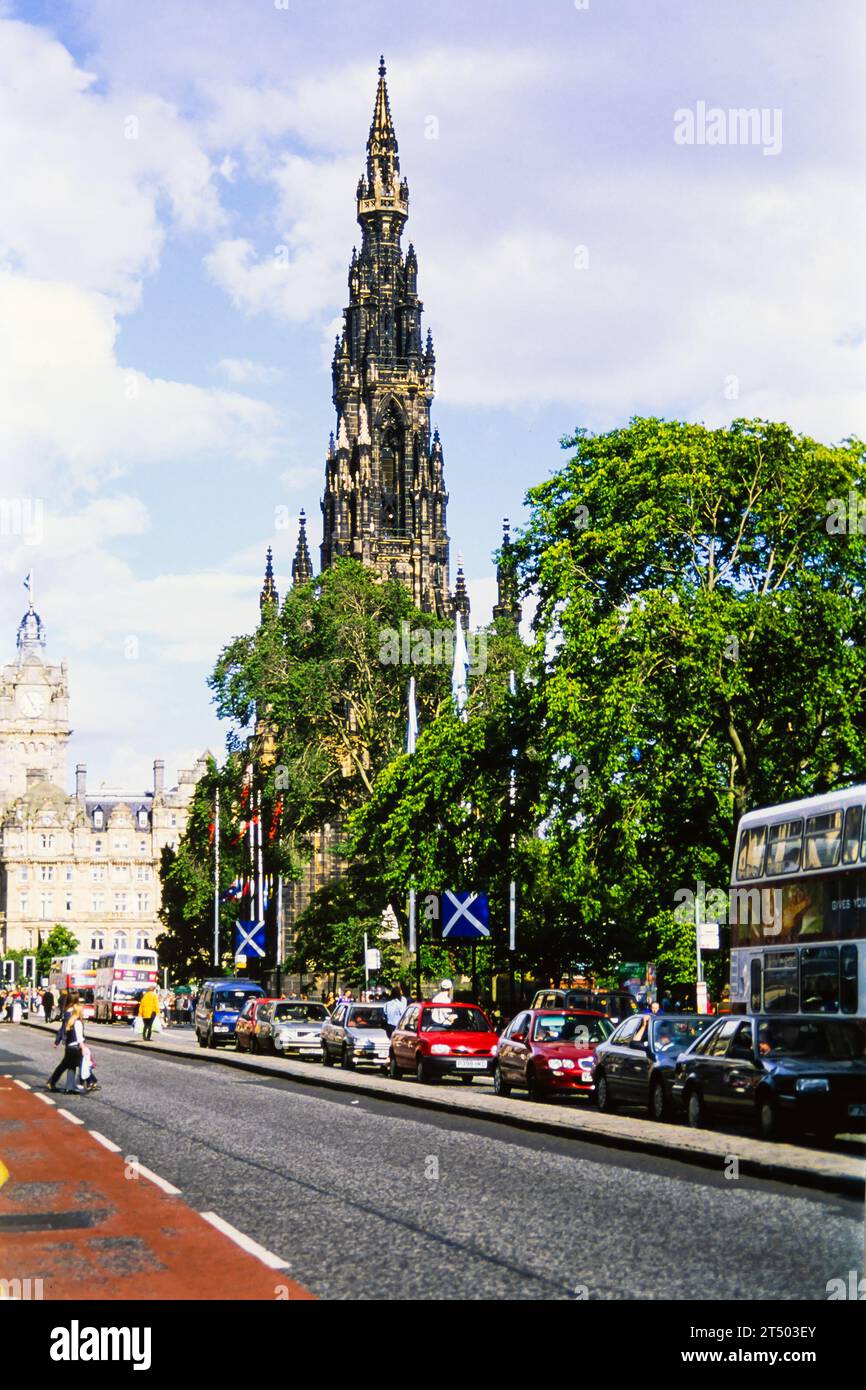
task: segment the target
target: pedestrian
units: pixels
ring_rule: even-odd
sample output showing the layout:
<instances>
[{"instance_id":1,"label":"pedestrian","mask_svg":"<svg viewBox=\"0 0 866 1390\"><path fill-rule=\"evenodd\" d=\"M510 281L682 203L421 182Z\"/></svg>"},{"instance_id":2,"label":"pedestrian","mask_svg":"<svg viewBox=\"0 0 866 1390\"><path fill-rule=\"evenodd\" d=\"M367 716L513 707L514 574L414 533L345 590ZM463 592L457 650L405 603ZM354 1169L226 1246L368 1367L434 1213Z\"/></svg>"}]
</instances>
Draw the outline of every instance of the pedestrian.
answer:
<instances>
[{"instance_id":1,"label":"pedestrian","mask_svg":"<svg viewBox=\"0 0 866 1390\"><path fill-rule=\"evenodd\" d=\"M84 1042L83 1012L81 1004L74 1004L69 1012L69 1016L62 1021L55 1040L55 1045L61 1045L65 1048L63 1058L49 1079L46 1087L51 1091L58 1091L60 1078L66 1073L73 1072L73 1083L81 1065ZM74 1084L70 1089L67 1078L66 1091L84 1092L84 1087Z\"/></svg>"},{"instance_id":2,"label":"pedestrian","mask_svg":"<svg viewBox=\"0 0 866 1390\"><path fill-rule=\"evenodd\" d=\"M385 1005L386 1031L389 1037L398 1025L407 1007L407 1001L403 993L402 986L398 983L394 983L391 988L390 997Z\"/></svg>"},{"instance_id":3,"label":"pedestrian","mask_svg":"<svg viewBox=\"0 0 866 1390\"><path fill-rule=\"evenodd\" d=\"M80 1077L85 1090L89 1092L100 1089L94 1066L93 1055L91 1050L85 1041L82 1048L82 1055L80 1069Z\"/></svg>"},{"instance_id":4,"label":"pedestrian","mask_svg":"<svg viewBox=\"0 0 866 1390\"><path fill-rule=\"evenodd\" d=\"M453 982L447 978L440 981L440 990L433 996L432 1003L451 1003L453 1000Z\"/></svg>"},{"instance_id":5,"label":"pedestrian","mask_svg":"<svg viewBox=\"0 0 866 1390\"><path fill-rule=\"evenodd\" d=\"M147 1041L151 1040L154 1021L155 1016L160 1012L160 1003L155 984L152 985L143 995L139 1005L138 1016L142 1018L143 1030L143 1040Z\"/></svg>"}]
</instances>

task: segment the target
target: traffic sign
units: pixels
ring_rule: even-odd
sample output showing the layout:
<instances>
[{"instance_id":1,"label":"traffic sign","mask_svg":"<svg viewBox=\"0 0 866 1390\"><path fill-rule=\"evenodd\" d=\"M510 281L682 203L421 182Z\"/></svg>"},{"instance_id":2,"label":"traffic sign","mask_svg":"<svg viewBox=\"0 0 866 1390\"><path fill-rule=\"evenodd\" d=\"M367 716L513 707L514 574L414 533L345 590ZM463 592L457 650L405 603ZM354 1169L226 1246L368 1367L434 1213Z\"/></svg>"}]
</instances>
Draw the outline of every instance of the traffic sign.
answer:
<instances>
[{"instance_id":1,"label":"traffic sign","mask_svg":"<svg viewBox=\"0 0 866 1390\"><path fill-rule=\"evenodd\" d=\"M484 893L444 891L442 895L441 907L442 935L443 939L467 938L473 939L490 937L488 896Z\"/></svg>"}]
</instances>

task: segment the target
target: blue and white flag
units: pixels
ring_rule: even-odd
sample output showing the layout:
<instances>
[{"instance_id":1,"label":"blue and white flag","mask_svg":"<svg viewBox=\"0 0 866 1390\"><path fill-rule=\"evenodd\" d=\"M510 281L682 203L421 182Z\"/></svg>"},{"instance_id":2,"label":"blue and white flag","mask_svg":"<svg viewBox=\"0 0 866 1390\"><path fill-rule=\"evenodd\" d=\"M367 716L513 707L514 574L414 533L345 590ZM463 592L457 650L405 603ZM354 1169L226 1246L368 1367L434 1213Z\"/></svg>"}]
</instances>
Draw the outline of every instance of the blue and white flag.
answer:
<instances>
[{"instance_id":1,"label":"blue and white flag","mask_svg":"<svg viewBox=\"0 0 866 1390\"><path fill-rule=\"evenodd\" d=\"M490 936L489 923L489 906L487 894L482 893L444 891L441 896L442 939L469 938L486 938Z\"/></svg>"},{"instance_id":2,"label":"blue and white flag","mask_svg":"<svg viewBox=\"0 0 866 1390\"><path fill-rule=\"evenodd\" d=\"M265 955L265 923L261 921L249 920L243 921L239 920L236 924L235 941L235 958L242 957L249 959L262 959Z\"/></svg>"},{"instance_id":3,"label":"blue and white flag","mask_svg":"<svg viewBox=\"0 0 866 1390\"><path fill-rule=\"evenodd\" d=\"M468 717L466 707L468 696L468 677L469 659L461 616L457 611L455 618L454 656L452 674L452 692L459 717L466 723Z\"/></svg>"},{"instance_id":4,"label":"blue and white flag","mask_svg":"<svg viewBox=\"0 0 866 1390\"><path fill-rule=\"evenodd\" d=\"M415 679L413 675L410 679L408 698L408 719L406 752L410 755L415 754L418 728Z\"/></svg>"}]
</instances>

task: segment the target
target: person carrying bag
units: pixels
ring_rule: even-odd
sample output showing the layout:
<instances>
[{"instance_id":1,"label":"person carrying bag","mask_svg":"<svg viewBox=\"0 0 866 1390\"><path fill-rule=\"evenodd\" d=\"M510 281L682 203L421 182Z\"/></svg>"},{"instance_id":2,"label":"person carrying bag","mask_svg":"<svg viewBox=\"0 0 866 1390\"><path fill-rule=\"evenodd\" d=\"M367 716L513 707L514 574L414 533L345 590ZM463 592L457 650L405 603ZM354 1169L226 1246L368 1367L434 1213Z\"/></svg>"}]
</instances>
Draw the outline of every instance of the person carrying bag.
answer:
<instances>
[{"instance_id":1,"label":"person carrying bag","mask_svg":"<svg viewBox=\"0 0 866 1390\"><path fill-rule=\"evenodd\" d=\"M70 1090L80 1094L84 1092L85 1088L75 1083L76 1074L80 1068L84 1043L83 1011L81 1004L74 1004L55 1037L55 1045L64 1045L64 1056L47 1083L47 1089L54 1092L59 1090L58 1082L65 1073L73 1072L73 1087L68 1086L68 1077L65 1089L68 1094Z\"/></svg>"}]
</instances>

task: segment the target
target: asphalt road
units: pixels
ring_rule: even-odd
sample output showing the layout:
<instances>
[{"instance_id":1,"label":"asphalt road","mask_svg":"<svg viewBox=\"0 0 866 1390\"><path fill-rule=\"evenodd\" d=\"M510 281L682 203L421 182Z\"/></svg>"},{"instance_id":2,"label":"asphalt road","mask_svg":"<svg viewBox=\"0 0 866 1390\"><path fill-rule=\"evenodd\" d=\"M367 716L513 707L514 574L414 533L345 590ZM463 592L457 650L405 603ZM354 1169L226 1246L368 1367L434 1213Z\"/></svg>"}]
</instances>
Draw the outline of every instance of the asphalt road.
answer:
<instances>
[{"instance_id":1,"label":"asphalt road","mask_svg":"<svg viewBox=\"0 0 866 1390\"><path fill-rule=\"evenodd\" d=\"M796 1299L825 1300L828 1280L863 1274L862 1203L749 1178L730 1180L677 1163L504 1128L481 1121L417 1112L384 1101L316 1092L290 1081L265 1079L185 1060L101 1048L97 1060L102 1092L69 1100L85 1121L177 1187L194 1208L215 1212L289 1263L292 1276L324 1299ZM36 1085L44 1081L56 1056L49 1035L10 1025L0 1028L0 1070Z\"/></svg>"}]
</instances>

